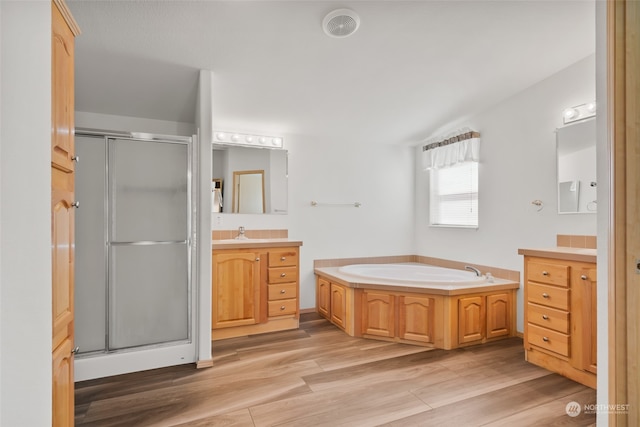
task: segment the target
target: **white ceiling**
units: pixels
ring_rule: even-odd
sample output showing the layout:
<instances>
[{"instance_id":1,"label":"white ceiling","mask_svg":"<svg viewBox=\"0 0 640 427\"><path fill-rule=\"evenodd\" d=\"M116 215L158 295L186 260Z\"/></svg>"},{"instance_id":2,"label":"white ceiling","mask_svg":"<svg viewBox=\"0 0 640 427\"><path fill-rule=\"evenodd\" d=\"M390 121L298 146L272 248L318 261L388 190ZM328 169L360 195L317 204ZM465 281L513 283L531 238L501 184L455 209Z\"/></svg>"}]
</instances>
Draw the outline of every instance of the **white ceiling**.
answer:
<instances>
[{"instance_id":1,"label":"white ceiling","mask_svg":"<svg viewBox=\"0 0 640 427\"><path fill-rule=\"evenodd\" d=\"M485 109L595 52L595 14L593 1L302 1L105 1L69 0L69 5L83 32L76 40L76 109L84 111L194 123L198 69L214 71L214 124L218 129L307 135L359 142L401 144L418 142L449 123ZM329 38L321 28L322 19L328 12L345 6L359 13L362 25L354 35L343 39Z\"/></svg>"}]
</instances>

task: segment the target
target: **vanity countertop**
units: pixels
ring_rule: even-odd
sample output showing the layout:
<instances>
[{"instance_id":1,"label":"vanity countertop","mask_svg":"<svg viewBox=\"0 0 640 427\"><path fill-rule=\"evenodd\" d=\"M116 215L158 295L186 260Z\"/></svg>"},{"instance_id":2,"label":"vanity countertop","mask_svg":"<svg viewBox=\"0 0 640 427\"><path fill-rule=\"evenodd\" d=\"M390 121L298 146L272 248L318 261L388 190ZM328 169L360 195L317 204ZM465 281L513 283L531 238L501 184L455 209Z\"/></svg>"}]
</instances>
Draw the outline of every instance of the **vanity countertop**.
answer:
<instances>
[{"instance_id":1,"label":"vanity countertop","mask_svg":"<svg viewBox=\"0 0 640 427\"><path fill-rule=\"evenodd\" d=\"M586 248L558 247L530 249L519 249L518 254L523 255L566 260L573 261L595 263L597 256L597 249Z\"/></svg>"},{"instance_id":2,"label":"vanity countertop","mask_svg":"<svg viewBox=\"0 0 640 427\"><path fill-rule=\"evenodd\" d=\"M302 246L302 241L292 240L285 238L268 238L264 239L250 239L240 240L236 239L212 240L212 249L217 249L219 250L226 249L259 248L264 247L281 247Z\"/></svg>"}]
</instances>

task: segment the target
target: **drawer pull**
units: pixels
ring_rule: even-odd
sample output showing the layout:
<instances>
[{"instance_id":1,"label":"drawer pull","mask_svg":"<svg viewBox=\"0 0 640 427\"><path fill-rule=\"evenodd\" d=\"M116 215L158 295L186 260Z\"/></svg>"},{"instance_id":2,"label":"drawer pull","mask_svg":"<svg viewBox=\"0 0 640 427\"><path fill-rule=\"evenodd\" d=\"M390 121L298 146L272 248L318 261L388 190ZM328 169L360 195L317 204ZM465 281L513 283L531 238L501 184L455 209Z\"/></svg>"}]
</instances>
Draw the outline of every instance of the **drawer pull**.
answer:
<instances>
[{"instance_id":1,"label":"drawer pull","mask_svg":"<svg viewBox=\"0 0 640 427\"><path fill-rule=\"evenodd\" d=\"M581 279L583 280L587 280L589 278L585 275L581 275Z\"/></svg>"},{"instance_id":2,"label":"drawer pull","mask_svg":"<svg viewBox=\"0 0 640 427\"><path fill-rule=\"evenodd\" d=\"M286 277L286 274L285 273L281 273L280 277Z\"/></svg>"},{"instance_id":3,"label":"drawer pull","mask_svg":"<svg viewBox=\"0 0 640 427\"><path fill-rule=\"evenodd\" d=\"M546 315L542 315L542 319L544 320L548 320L550 318Z\"/></svg>"},{"instance_id":4,"label":"drawer pull","mask_svg":"<svg viewBox=\"0 0 640 427\"><path fill-rule=\"evenodd\" d=\"M260 261L260 258L258 257L254 260L256 261Z\"/></svg>"},{"instance_id":5,"label":"drawer pull","mask_svg":"<svg viewBox=\"0 0 640 427\"><path fill-rule=\"evenodd\" d=\"M280 292L281 294L285 294L286 292L285 288L284 290L283 288Z\"/></svg>"},{"instance_id":6,"label":"drawer pull","mask_svg":"<svg viewBox=\"0 0 640 427\"><path fill-rule=\"evenodd\" d=\"M549 342L549 338L545 336L541 338L543 339L542 340L545 342Z\"/></svg>"},{"instance_id":7,"label":"drawer pull","mask_svg":"<svg viewBox=\"0 0 640 427\"><path fill-rule=\"evenodd\" d=\"M542 271L542 275L547 276L550 274L546 271Z\"/></svg>"},{"instance_id":8,"label":"drawer pull","mask_svg":"<svg viewBox=\"0 0 640 427\"><path fill-rule=\"evenodd\" d=\"M542 296L544 298L549 298L549 294L547 293L543 293Z\"/></svg>"},{"instance_id":9,"label":"drawer pull","mask_svg":"<svg viewBox=\"0 0 640 427\"><path fill-rule=\"evenodd\" d=\"M280 310L283 311L287 308L283 305L283 306L280 307Z\"/></svg>"},{"instance_id":10,"label":"drawer pull","mask_svg":"<svg viewBox=\"0 0 640 427\"><path fill-rule=\"evenodd\" d=\"M280 258L281 261L285 261L286 260L286 256L285 258L284 256Z\"/></svg>"}]
</instances>

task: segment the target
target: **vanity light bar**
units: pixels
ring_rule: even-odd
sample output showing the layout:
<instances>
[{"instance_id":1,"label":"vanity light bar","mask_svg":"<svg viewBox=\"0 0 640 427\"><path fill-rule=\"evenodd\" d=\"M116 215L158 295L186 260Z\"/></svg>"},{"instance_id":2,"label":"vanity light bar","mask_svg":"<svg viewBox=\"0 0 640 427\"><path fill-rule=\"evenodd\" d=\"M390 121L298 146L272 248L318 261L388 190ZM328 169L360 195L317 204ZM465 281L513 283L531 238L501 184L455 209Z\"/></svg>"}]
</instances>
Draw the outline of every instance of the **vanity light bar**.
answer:
<instances>
[{"instance_id":1,"label":"vanity light bar","mask_svg":"<svg viewBox=\"0 0 640 427\"><path fill-rule=\"evenodd\" d=\"M563 112L563 123L568 124L576 121L583 120L595 116L596 112L596 105L595 101L573 107L565 109Z\"/></svg>"},{"instance_id":2,"label":"vanity light bar","mask_svg":"<svg viewBox=\"0 0 640 427\"><path fill-rule=\"evenodd\" d=\"M238 133L236 132L218 131L214 131L213 144L232 145L267 148L283 148L283 138L281 137L259 135Z\"/></svg>"}]
</instances>

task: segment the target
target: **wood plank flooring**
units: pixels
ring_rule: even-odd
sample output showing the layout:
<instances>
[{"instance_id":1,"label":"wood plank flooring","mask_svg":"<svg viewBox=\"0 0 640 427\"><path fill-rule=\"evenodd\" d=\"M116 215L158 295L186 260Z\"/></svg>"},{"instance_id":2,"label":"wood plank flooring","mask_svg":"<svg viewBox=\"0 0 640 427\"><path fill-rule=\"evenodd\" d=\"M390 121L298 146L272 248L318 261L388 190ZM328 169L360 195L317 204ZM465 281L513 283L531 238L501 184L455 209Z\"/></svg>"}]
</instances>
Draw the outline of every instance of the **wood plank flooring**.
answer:
<instances>
[{"instance_id":1,"label":"wood plank flooring","mask_svg":"<svg viewBox=\"0 0 640 427\"><path fill-rule=\"evenodd\" d=\"M568 417L564 408L572 400L582 405L595 403L595 391L565 378L525 362L521 339L515 338L488 344L447 351L349 337L333 325L313 313L301 316L301 328L297 330L217 341L213 344L214 367L197 371L192 364L76 383L76 426L87 426L361 426L595 426L595 415L582 413L576 417Z\"/></svg>"}]
</instances>

